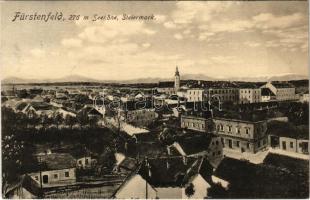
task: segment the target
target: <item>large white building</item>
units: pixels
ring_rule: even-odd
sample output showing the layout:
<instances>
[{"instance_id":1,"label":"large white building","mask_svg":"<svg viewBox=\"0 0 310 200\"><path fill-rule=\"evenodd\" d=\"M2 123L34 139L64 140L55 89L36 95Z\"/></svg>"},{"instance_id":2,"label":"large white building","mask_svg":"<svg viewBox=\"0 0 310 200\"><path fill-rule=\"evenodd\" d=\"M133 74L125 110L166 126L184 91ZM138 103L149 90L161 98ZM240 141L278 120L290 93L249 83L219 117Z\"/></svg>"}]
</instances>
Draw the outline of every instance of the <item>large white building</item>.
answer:
<instances>
[{"instance_id":1,"label":"large white building","mask_svg":"<svg viewBox=\"0 0 310 200\"><path fill-rule=\"evenodd\" d=\"M288 83L280 82L269 82L264 85L260 87L263 88L268 88L276 95L276 99L277 101L281 101L296 100L295 89L295 87Z\"/></svg>"},{"instance_id":2,"label":"large white building","mask_svg":"<svg viewBox=\"0 0 310 200\"><path fill-rule=\"evenodd\" d=\"M261 102L261 90L260 88L248 87L246 88L240 88L239 91L239 103L242 104L253 103L257 103Z\"/></svg>"}]
</instances>

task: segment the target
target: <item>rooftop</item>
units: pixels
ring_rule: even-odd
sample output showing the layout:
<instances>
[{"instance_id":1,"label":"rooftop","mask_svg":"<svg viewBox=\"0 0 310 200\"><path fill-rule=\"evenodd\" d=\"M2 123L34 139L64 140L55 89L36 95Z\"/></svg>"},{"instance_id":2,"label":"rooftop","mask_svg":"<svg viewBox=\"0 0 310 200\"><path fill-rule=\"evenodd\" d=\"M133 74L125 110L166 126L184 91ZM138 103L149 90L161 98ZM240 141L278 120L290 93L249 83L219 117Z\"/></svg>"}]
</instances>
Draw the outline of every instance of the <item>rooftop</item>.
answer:
<instances>
[{"instance_id":1,"label":"rooftop","mask_svg":"<svg viewBox=\"0 0 310 200\"><path fill-rule=\"evenodd\" d=\"M50 153L52 154L41 155L37 157L38 161L40 162L41 159L42 166L42 170L44 171L57 170L73 168L76 166L76 162L75 160L70 154L66 153Z\"/></svg>"}]
</instances>

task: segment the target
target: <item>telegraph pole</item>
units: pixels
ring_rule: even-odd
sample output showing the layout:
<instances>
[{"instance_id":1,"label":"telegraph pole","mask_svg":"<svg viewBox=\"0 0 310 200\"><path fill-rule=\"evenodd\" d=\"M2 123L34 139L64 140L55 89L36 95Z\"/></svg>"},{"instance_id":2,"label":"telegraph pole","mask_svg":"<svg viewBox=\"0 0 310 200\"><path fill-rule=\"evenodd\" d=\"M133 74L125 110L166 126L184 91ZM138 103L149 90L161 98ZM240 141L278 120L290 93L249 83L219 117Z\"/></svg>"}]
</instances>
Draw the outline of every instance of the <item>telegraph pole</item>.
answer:
<instances>
[{"instance_id":1,"label":"telegraph pole","mask_svg":"<svg viewBox=\"0 0 310 200\"><path fill-rule=\"evenodd\" d=\"M39 166L40 180L40 198L43 198L43 192L42 179L42 175L41 162L42 164L41 156L39 156Z\"/></svg>"}]
</instances>

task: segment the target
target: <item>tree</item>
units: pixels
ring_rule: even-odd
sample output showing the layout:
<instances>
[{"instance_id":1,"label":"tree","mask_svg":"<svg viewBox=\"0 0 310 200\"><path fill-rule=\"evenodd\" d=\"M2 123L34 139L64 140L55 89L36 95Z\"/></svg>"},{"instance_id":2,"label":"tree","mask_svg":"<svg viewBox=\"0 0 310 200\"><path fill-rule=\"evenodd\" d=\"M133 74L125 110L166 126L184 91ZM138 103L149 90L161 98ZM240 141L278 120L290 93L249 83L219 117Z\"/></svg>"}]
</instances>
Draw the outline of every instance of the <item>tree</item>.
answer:
<instances>
[{"instance_id":1,"label":"tree","mask_svg":"<svg viewBox=\"0 0 310 200\"><path fill-rule=\"evenodd\" d=\"M42 114L40 116L40 120L42 127L42 128L46 130L48 127L48 126L52 124L52 119L47 116L48 115Z\"/></svg>"},{"instance_id":2,"label":"tree","mask_svg":"<svg viewBox=\"0 0 310 200\"><path fill-rule=\"evenodd\" d=\"M87 113L85 111L81 111L83 112L78 113L77 118L78 123L82 126L80 127L82 127L87 125L89 121Z\"/></svg>"},{"instance_id":3,"label":"tree","mask_svg":"<svg viewBox=\"0 0 310 200\"><path fill-rule=\"evenodd\" d=\"M33 113L32 114L27 116L28 125L33 128L35 128L36 124L37 126L39 122L40 124L40 116L38 116L35 112Z\"/></svg>"},{"instance_id":4,"label":"tree","mask_svg":"<svg viewBox=\"0 0 310 200\"><path fill-rule=\"evenodd\" d=\"M56 125L56 127L58 130L60 123L61 125L64 120L63 115L60 113L56 113L58 112L54 113L53 114L52 118L54 122Z\"/></svg>"},{"instance_id":5,"label":"tree","mask_svg":"<svg viewBox=\"0 0 310 200\"><path fill-rule=\"evenodd\" d=\"M193 196L195 192L194 186L191 182L185 189L185 193L187 197L189 197Z\"/></svg>"},{"instance_id":6,"label":"tree","mask_svg":"<svg viewBox=\"0 0 310 200\"><path fill-rule=\"evenodd\" d=\"M65 120L64 119L66 126L67 124L70 128L71 130L72 128L77 122L77 121L76 117L74 117L70 115L66 115Z\"/></svg>"},{"instance_id":7,"label":"tree","mask_svg":"<svg viewBox=\"0 0 310 200\"><path fill-rule=\"evenodd\" d=\"M114 151L110 149L112 148L107 147L101 155L99 156L98 163L99 164L101 168L101 172L110 172L115 165L116 161L114 153Z\"/></svg>"},{"instance_id":8,"label":"tree","mask_svg":"<svg viewBox=\"0 0 310 200\"><path fill-rule=\"evenodd\" d=\"M94 128L95 127L98 125L98 121L99 121L98 117L92 117L88 119L89 125Z\"/></svg>"}]
</instances>

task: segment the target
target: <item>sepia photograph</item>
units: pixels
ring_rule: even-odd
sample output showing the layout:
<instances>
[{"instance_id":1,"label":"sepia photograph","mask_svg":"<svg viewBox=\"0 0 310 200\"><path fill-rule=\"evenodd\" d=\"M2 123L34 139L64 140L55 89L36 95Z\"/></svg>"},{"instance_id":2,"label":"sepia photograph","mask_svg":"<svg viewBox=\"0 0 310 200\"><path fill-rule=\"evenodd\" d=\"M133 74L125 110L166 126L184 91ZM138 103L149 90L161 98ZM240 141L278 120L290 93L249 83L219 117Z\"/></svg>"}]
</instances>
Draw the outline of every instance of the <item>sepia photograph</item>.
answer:
<instances>
[{"instance_id":1,"label":"sepia photograph","mask_svg":"<svg viewBox=\"0 0 310 200\"><path fill-rule=\"evenodd\" d=\"M0 1L0 31L1 125L1 194L3 199L235 199L309 199L309 1L119 1L61 1Z\"/></svg>"}]
</instances>

